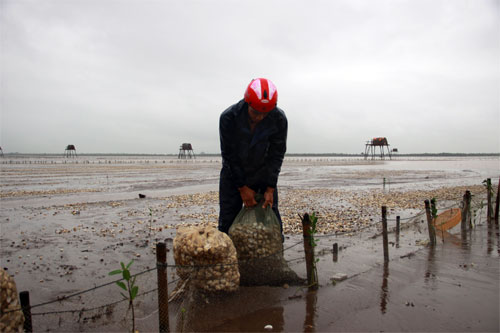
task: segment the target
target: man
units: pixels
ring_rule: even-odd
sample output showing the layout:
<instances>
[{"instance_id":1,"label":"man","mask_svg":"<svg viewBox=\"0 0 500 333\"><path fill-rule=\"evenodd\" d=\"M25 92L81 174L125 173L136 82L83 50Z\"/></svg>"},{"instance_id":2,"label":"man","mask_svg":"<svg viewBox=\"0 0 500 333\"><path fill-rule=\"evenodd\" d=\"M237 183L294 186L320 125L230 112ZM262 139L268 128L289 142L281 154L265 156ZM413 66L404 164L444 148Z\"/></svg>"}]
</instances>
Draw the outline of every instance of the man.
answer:
<instances>
[{"instance_id":1,"label":"man","mask_svg":"<svg viewBox=\"0 0 500 333\"><path fill-rule=\"evenodd\" d=\"M269 79L259 78L251 81L247 88L243 99L228 108L221 114L219 127L222 161L219 189L220 212L218 229L226 234L243 205L250 207L256 206L255 193L262 193L264 197L263 207L271 206L282 224L278 208L278 199L277 182L286 149L287 127L287 119L283 111L277 107L277 90L275 86Z\"/></svg>"}]
</instances>

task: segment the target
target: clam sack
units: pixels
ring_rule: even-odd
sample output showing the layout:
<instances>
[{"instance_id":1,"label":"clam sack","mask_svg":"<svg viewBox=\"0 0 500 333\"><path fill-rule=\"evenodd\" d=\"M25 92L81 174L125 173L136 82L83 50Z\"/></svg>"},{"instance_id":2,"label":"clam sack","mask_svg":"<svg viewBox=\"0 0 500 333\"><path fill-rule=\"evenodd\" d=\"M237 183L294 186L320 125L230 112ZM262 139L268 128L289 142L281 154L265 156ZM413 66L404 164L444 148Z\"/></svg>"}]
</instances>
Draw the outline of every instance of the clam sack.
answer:
<instances>
[{"instance_id":1,"label":"clam sack","mask_svg":"<svg viewBox=\"0 0 500 333\"><path fill-rule=\"evenodd\" d=\"M229 230L229 235L233 242L237 252L238 258L241 285L279 285L284 283L295 284L301 284L304 280L299 278L294 271L289 268L283 257L283 241L280 223L276 215L270 206L262 209L263 201L262 200L254 207L243 207L235 219Z\"/></svg>"},{"instance_id":2,"label":"clam sack","mask_svg":"<svg viewBox=\"0 0 500 333\"><path fill-rule=\"evenodd\" d=\"M7 272L0 268L0 301L1 305L0 326L0 332L23 332L24 318L24 314L20 309L21 307L18 298L17 288L14 280Z\"/></svg>"},{"instance_id":3,"label":"clam sack","mask_svg":"<svg viewBox=\"0 0 500 333\"><path fill-rule=\"evenodd\" d=\"M177 268L177 273L181 279L185 280L190 279L190 284L196 288L204 291L213 292L222 291L231 292L237 290L239 286L240 278L238 268L236 250L231 240L228 235L212 227L184 227L178 229L174 242L174 257Z\"/></svg>"}]
</instances>

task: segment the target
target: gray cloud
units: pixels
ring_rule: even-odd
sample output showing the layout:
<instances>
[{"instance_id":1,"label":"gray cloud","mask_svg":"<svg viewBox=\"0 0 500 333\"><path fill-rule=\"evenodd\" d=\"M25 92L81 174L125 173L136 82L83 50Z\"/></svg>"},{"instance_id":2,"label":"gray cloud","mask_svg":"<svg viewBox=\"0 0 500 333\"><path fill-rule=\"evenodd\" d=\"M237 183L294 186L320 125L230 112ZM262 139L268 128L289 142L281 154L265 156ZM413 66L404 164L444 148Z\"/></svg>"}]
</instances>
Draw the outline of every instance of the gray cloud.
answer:
<instances>
[{"instance_id":1,"label":"gray cloud","mask_svg":"<svg viewBox=\"0 0 500 333\"><path fill-rule=\"evenodd\" d=\"M4 0L0 2L1 74L0 144L5 152L60 152L71 142L82 152L176 153L180 142L192 142L196 151L218 152L218 117L223 110L240 99L251 78L262 76L271 78L279 88L279 103L289 118L289 152L333 152L358 153L364 149L364 142L372 137L387 136L391 145L403 152L499 152L500 20L498 1L339 1L135 1L20 1Z\"/></svg>"}]
</instances>

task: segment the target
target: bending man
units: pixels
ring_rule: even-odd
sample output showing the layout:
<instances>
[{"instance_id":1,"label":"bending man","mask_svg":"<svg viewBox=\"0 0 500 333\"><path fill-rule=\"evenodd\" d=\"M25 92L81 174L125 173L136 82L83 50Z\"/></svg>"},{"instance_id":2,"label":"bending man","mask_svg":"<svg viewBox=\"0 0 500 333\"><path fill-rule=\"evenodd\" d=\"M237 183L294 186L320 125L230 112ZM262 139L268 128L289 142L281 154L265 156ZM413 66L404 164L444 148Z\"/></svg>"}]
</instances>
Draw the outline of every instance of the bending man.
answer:
<instances>
[{"instance_id":1,"label":"bending man","mask_svg":"<svg viewBox=\"0 0 500 333\"><path fill-rule=\"evenodd\" d=\"M269 79L259 78L251 81L247 88L243 99L228 108L221 114L219 128L222 162L219 189L220 212L218 229L226 234L243 205L250 207L256 206L255 193L262 193L264 197L263 207L271 206L282 224L278 208L278 199L277 182L286 149L287 129L287 119L283 111L277 107L277 89Z\"/></svg>"}]
</instances>

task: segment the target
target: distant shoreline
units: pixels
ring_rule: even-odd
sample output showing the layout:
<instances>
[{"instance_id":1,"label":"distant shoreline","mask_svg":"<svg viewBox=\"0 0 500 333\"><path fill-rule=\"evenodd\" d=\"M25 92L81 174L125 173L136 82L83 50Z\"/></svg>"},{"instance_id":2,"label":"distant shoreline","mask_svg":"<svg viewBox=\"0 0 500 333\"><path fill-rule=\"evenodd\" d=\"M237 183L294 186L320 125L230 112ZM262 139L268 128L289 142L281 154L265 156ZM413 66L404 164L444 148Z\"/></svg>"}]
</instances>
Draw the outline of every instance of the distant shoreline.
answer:
<instances>
[{"instance_id":1,"label":"distant shoreline","mask_svg":"<svg viewBox=\"0 0 500 333\"><path fill-rule=\"evenodd\" d=\"M407 157L480 157L482 156L487 157L493 157L495 156L500 157L500 153L410 153L408 154L396 153L392 156ZM154 156L158 157L163 156L178 156L178 154L172 154L164 153L166 154L144 153L77 153L78 156ZM333 153L288 153L284 156L294 157L298 156L317 157L362 157L363 154ZM4 153L3 156L6 157L13 156L11 157L34 156L40 157L59 156L64 156L64 153L19 153L16 152L12 153ZM220 154L208 153L201 153L194 156L207 157L220 157Z\"/></svg>"}]
</instances>

